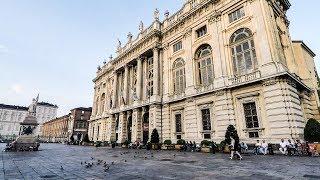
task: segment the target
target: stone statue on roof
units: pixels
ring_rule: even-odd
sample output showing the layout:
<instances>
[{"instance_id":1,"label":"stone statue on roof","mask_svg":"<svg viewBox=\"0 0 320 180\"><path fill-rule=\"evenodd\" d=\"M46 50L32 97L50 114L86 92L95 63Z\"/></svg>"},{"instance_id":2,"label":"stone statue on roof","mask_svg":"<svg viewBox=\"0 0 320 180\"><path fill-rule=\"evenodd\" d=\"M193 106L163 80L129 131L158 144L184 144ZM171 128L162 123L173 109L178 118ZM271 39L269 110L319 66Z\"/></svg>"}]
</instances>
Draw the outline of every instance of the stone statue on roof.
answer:
<instances>
[{"instance_id":1,"label":"stone statue on roof","mask_svg":"<svg viewBox=\"0 0 320 180\"><path fill-rule=\"evenodd\" d=\"M120 40L118 39L117 38L118 42L117 49L118 51L121 50L122 46L122 44Z\"/></svg>"},{"instance_id":2,"label":"stone statue on roof","mask_svg":"<svg viewBox=\"0 0 320 180\"><path fill-rule=\"evenodd\" d=\"M141 20L139 26L139 30L141 33L144 29L144 25L142 21Z\"/></svg>"},{"instance_id":3,"label":"stone statue on roof","mask_svg":"<svg viewBox=\"0 0 320 180\"><path fill-rule=\"evenodd\" d=\"M159 21L159 19L160 13L158 9L156 8L154 12L154 19L155 21Z\"/></svg>"}]
</instances>

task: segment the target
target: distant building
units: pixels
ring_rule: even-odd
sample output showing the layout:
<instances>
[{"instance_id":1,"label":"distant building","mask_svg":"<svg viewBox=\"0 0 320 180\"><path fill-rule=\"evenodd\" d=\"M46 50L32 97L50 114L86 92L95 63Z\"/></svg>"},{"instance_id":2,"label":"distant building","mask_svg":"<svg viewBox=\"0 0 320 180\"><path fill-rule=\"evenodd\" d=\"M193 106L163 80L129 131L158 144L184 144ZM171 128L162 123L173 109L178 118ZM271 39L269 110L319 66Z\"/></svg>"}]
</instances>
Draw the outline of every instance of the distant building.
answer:
<instances>
[{"instance_id":1,"label":"distant building","mask_svg":"<svg viewBox=\"0 0 320 180\"><path fill-rule=\"evenodd\" d=\"M28 107L22 106L8 105L4 104L0 104L0 135L5 139L14 139L19 133L20 122L22 122L25 118L28 112ZM41 136L41 132L42 124L52 119L56 118L58 106L49 103L43 102L41 102L37 104L36 113L37 121L39 124L38 128L37 126L36 135L37 135Z\"/></svg>"},{"instance_id":2,"label":"distant building","mask_svg":"<svg viewBox=\"0 0 320 180\"><path fill-rule=\"evenodd\" d=\"M12 105L0 104L0 135L1 135L3 139L13 139L18 136L19 132L20 122L22 122L25 118L28 112L28 108L23 106L16 106Z\"/></svg>"},{"instance_id":3,"label":"distant building","mask_svg":"<svg viewBox=\"0 0 320 180\"><path fill-rule=\"evenodd\" d=\"M42 129L42 140L52 142L63 142L68 140L68 123L70 116L70 114L60 117L54 119L44 123Z\"/></svg>"},{"instance_id":4,"label":"distant building","mask_svg":"<svg viewBox=\"0 0 320 180\"><path fill-rule=\"evenodd\" d=\"M82 141L86 134L87 135L88 133L88 128L89 124L88 119L89 121L92 112L92 108L88 108L80 107L71 110L71 114L69 119L68 130L69 140L72 135L75 140Z\"/></svg>"},{"instance_id":5,"label":"distant building","mask_svg":"<svg viewBox=\"0 0 320 180\"><path fill-rule=\"evenodd\" d=\"M36 112L37 121L39 124L38 128L37 126L36 134L40 136L42 135L41 132L42 126L43 128L43 123L48 122L48 121L57 117L57 111L58 107L59 106L44 102L39 102L37 107Z\"/></svg>"},{"instance_id":6,"label":"distant building","mask_svg":"<svg viewBox=\"0 0 320 180\"><path fill-rule=\"evenodd\" d=\"M59 142L70 141L71 136L73 136L74 140L77 141L82 141L86 134L88 134L88 127L89 123L88 120L89 120L91 116L92 108L88 108L81 107L73 109L72 109L70 113L67 115L53 119L49 121L44 123L42 129L42 140L52 142Z\"/></svg>"}]
</instances>

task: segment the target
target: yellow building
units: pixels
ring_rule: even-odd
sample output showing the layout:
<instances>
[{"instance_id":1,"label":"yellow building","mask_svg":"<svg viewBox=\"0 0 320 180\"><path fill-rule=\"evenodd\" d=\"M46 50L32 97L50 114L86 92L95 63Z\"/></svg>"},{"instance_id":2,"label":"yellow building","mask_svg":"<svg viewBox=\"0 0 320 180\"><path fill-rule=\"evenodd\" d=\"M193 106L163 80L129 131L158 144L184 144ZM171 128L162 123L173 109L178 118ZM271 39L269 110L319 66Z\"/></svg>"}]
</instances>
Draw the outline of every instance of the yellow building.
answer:
<instances>
[{"instance_id":1,"label":"yellow building","mask_svg":"<svg viewBox=\"0 0 320 180\"><path fill-rule=\"evenodd\" d=\"M121 144L124 140L147 142L154 127L158 130L162 141L170 139L174 142L180 139L199 142L205 139L217 141L223 140L228 125L235 125L242 141L252 142L258 139L266 139L271 142L276 142L283 138L303 138L303 129L308 118L319 118L316 71L314 63L314 53L301 41L292 41L289 32L289 22L285 13L290 7L289 0L187 0L181 9L172 15L166 12L164 20L160 21L158 9L154 13L154 22L146 29L141 21L139 28L139 34L134 38L129 32L127 42L123 44L119 42L117 50L117 57L98 67L97 75L95 79L93 110L89 126L89 137L95 141L116 141Z\"/></svg>"}]
</instances>

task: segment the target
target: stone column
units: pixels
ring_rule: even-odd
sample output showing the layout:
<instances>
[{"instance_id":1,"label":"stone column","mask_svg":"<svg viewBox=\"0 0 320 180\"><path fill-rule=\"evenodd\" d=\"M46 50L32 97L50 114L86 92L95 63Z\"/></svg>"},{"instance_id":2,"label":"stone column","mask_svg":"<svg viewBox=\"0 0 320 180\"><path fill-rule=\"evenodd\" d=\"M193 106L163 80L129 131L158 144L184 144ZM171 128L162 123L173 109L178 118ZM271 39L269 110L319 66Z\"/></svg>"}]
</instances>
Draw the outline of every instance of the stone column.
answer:
<instances>
[{"instance_id":1,"label":"stone column","mask_svg":"<svg viewBox=\"0 0 320 180\"><path fill-rule=\"evenodd\" d=\"M140 109L134 109L132 115L132 142L137 142L135 141L141 142L141 134L142 120L141 113Z\"/></svg>"},{"instance_id":2,"label":"stone column","mask_svg":"<svg viewBox=\"0 0 320 180\"><path fill-rule=\"evenodd\" d=\"M124 105L128 105L128 89L129 85L128 84L128 80L129 70L127 65L125 65L124 80L123 96L124 100Z\"/></svg>"},{"instance_id":3,"label":"stone column","mask_svg":"<svg viewBox=\"0 0 320 180\"><path fill-rule=\"evenodd\" d=\"M142 59L140 56L137 60L137 86L136 91L138 100L139 100L143 99L140 97L142 97L141 93L142 95L142 69L143 71L142 64Z\"/></svg>"},{"instance_id":4,"label":"stone column","mask_svg":"<svg viewBox=\"0 0 320 180\"><path fill-rule=\"evenodd\" d=\"M154 83L153 88L154 88L153 93L155 95L159 95L159 78L160 80L159 71L159 50L156 46L153 50L153 71L154 75L153 79Z\"/></svg>"},{"instance_id":5,"label":"stone column","mask_svg":"<svg viewBox=\"0 0 320 180\"><path fill-rule=\"evenodd\" d=\"M124 143L126 139L126 135L127 131L126 132L127 122L127 117L125 113L123 112L121 112L119 118L119 129L118 134L119 138L118 139L118 143Z\"/></svg>"},{"instance_id":6,"label":"stone column","mask_svg":"<svg viewBox=\"0 0 320 180\"><path fill-rule=\"evenodd\" d=\"M162 134L161 129L162 131L161 114L161 106L159 105L151 105L149 111L149 140L150 140L153 129L157 129L159 135L160 141L161 143L162 141Z\"/></svg>"},{"instance_id":7,"label":"stone column","mask_svg":"<svg viewBox=\"0 0 320 180\"><path fill-rule=\"evenodd\" d=\"M113 89L112 105L111 109L112 108L116 108L116 104L117 94L117 78L118 80L117 72L114 72L114 76Z\"/></svg>"},{"instance_id":8,"label":"stone column","mask_svg":"<svg viewBox=\"0 0 320 180\"><path fill-rule=\"evenodd\" d=\"M111 125L110 130L108 133L110 133L110 140L108 141L112 141L112 142L116 140L116 128L115 130L116 123L116 119L115 115L111 115L111 123L110 121Z\"/></svg>"}]
</instances>

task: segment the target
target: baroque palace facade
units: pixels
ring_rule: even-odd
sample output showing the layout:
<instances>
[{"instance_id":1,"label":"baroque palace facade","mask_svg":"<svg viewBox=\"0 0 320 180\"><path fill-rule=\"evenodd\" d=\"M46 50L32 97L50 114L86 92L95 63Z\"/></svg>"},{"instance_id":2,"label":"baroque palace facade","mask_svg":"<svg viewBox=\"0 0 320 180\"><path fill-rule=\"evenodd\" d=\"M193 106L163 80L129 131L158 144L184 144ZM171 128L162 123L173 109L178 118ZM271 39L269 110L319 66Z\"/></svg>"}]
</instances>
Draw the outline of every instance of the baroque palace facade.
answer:
<instances>
[{"instance_id":1,"label":"baroque palace facade","mask_svg":"<svg viewBox=\"0 0 320 180\"><path fill-rule=\"evenodd\" d=\"M317 74L314 62L314 53L301 41L292 41L289 32L289 22L285 13L290 7L289 0L187 0L179 11L171 16L166 11L164 20L160 22L158 9L154 13L154 20L150 27L145 28L141 22L138 35L134 40L131 33L128 34L128 41L123 46L119 40L116 59L111 57L109 62L98 68L97 75L95 79L93 112L89 124L89 138L94 141L115 141L122 143L127 140L134 142L146 142L150 139L151 133L154 128L158 130L161 141L171 139L174 143L179 139L200 142L205 139L219 141L223 140L228 125L232 124L236 126L241 140L252 143L256 139L266 139L271 142L277 142L282 138L303 138L303 129L308 118L319 118L319 98L317 92Z\"/></svg>"}]
</instances>

